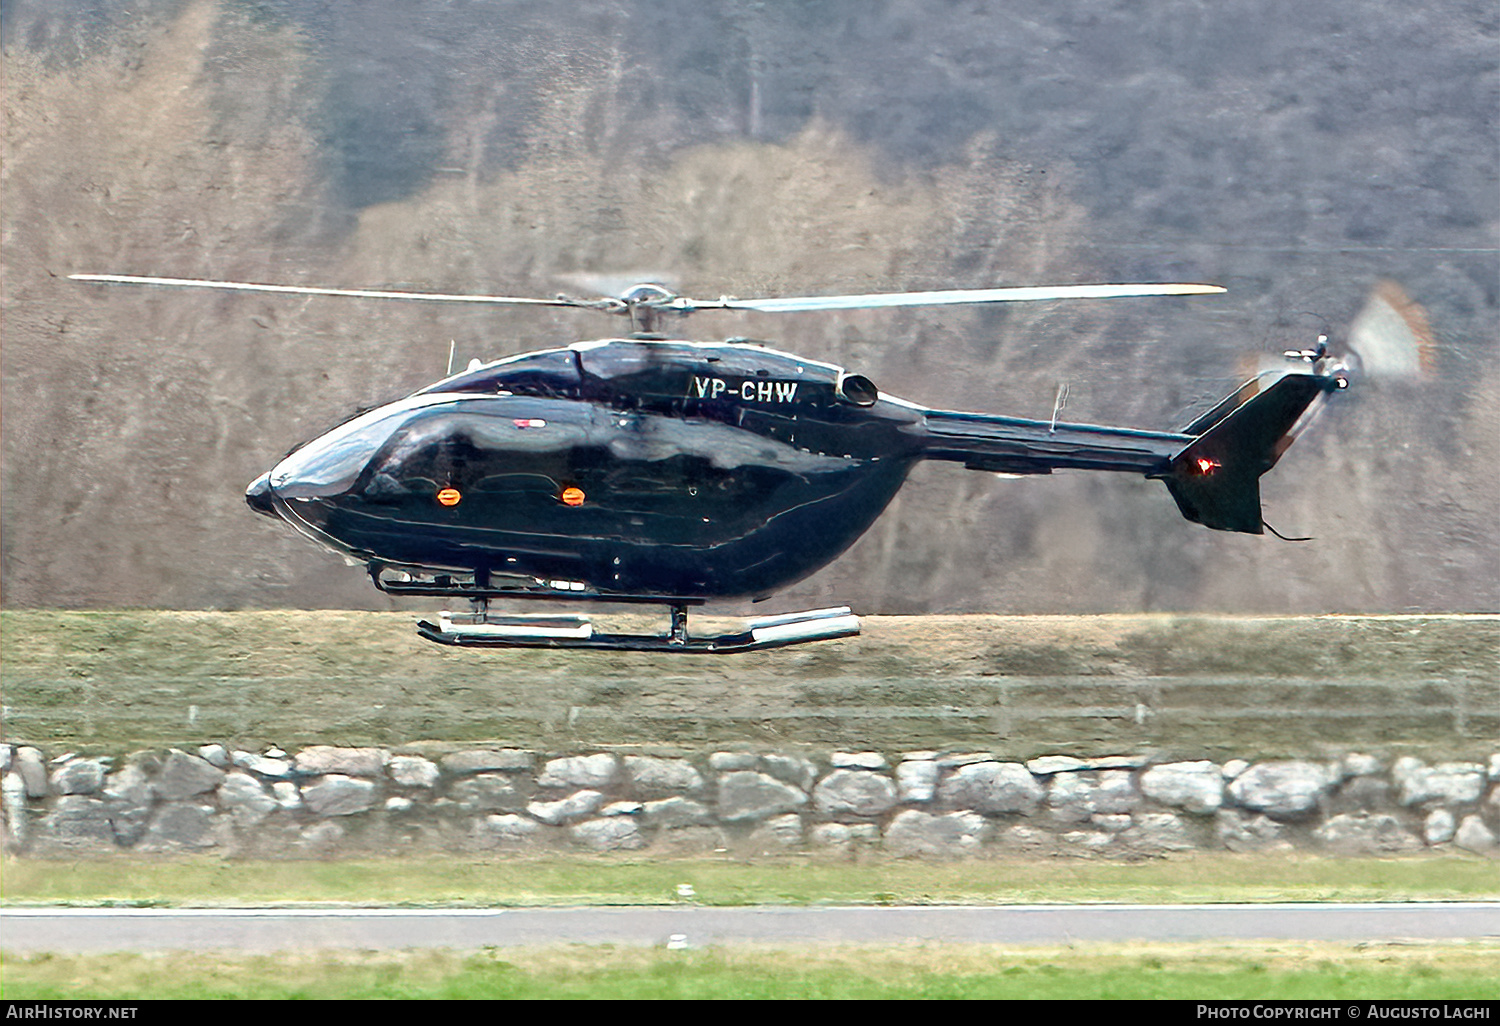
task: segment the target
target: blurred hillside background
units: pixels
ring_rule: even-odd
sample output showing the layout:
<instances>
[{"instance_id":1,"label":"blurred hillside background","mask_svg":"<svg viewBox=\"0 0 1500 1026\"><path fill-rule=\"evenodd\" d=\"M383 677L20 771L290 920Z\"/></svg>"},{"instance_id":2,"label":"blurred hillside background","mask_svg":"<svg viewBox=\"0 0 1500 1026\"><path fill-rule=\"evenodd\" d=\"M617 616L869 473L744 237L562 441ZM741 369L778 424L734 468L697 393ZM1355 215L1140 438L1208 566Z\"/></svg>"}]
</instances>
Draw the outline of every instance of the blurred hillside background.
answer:
<instances>
[{"instance_id":1,"label":"blurred hillside background","mask_svg":"<svg viewBox=\"0 0 1500 1026\"><path fill-rule=\"evenodd\" d=\"M4 148L0 179L0 341L4 604L30 606L390 608L360 572L244 507L243 488L289 449L361 408L400 396L443 375L452 339L460 364L619 332L599 315L80 286L67 273L104 272L547 296L661 277L685 294L715 297L1106 281L1208 281L1230 288L1220 297L784 316L701 314L682 329L698 339L746 335L866 373L886 391L924 404L1047 418L1060 382L1070 389L1064 418L1163 429L1181 425L1262 359L1329 333L1340 344L1358 316L1394 318L1427 355L1425 377L1356 382L1262 482L1267 521L1306 543L1210 532L1184 521L1160 484L1100 473L1006 481L944 465L923 465L881 520L844 558L776 599L777 610L846 601L862 613L1206 610L1244 612L1492 610L1500 606L1500 256L1499 13L1492 2L1185 0L693 2L315 0L8 0L2 5Z\"/></svg>"}]
</instances>

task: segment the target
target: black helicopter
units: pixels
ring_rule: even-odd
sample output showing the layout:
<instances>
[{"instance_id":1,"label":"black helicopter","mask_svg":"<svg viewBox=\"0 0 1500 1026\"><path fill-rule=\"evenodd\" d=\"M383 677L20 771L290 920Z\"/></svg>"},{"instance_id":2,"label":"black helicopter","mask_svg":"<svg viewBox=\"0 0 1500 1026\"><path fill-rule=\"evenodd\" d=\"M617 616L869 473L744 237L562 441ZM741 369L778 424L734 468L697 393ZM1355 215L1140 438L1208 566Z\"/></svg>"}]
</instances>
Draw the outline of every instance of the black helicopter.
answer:
<instances>
[{"instance_id":1,"label":"black helicopter","mask_svg":"<svg viewBox=\"0 0 1500 1026\"><path fill-rule=\"evenodd\" d=\"M664 318L706 309L779 312L1038 300L1210 294L1223 288L1193 284L1082 285L745 300L691 300L649 283L603 300L547 299L318 288L115 275L72 275L76 280L304 294L593 308L629 316L633 333L479 364L363 414L296 448L247 488L247 504L364 566L383 593L469 599L473 611L418 624L422 636L449 645L736 652L855 635L860 622L844 607L749 620L735 634L691 636L686 611L709 600L766 596L815 572L849 548L885 509L919 459L955 461L972 470L1044 475L1058 469L1124 471L1162 481L1187 519L1218 530L1263 534L1259 484L1323 397L1347 386L1349 378L1325 347L1287 353L1291 364L1258 375L1178 431L1158 432L930 409L884 393L863 375L742 340L694 343L658 333ZM585 615L494 616L492 599L537 599L666 605L672 616L664 634L601 633Z\"/></svg>"}]
</instances>

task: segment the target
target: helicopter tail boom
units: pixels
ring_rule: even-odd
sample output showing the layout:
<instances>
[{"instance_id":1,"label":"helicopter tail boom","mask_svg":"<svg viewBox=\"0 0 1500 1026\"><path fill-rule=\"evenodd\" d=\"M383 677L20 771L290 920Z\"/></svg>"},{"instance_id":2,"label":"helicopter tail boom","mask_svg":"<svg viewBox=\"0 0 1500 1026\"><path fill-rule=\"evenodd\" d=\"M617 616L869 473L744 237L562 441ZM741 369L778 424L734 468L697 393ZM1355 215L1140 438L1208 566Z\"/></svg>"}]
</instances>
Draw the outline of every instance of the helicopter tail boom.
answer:
<instances>
[{"instance_id":1,"label":"helicopter tail boom","mask_svg":"<svg viewBox=\"0 0 1500 1026\"><path fill-rule=\"evenodd\" d=\"M1261 534L1266 529L1261 516L1259 477L1272 468L1310 418L1322 398L1347 385L1341 369L1322 364L1317 362L1309 372L1269 371L1252 379L1179 432L1158 432L934 410L925 411L922 458L962 462L967 468L1015 475L1048 474L1057 469L1111 470L1136 473L1163 481L1186 519L1216 530Z\"/></svg>"},{"instance_id":2,"label":"helicopter tail boom","mask_svg":"<svg viewBox=\"0 0 1500 1026\"><path fill-rule=\"evenodd\" d=\"M1115 470L1150 474L1161 469L1172 455L1194 440L1189 434L1119 429L1086 424L1050 422L973 413L932 410L924 412L925 436L922 451L923 458L961 462L969 469L1016 475L1048 474L1057 469Z\"/></svg>"}]
</instances>

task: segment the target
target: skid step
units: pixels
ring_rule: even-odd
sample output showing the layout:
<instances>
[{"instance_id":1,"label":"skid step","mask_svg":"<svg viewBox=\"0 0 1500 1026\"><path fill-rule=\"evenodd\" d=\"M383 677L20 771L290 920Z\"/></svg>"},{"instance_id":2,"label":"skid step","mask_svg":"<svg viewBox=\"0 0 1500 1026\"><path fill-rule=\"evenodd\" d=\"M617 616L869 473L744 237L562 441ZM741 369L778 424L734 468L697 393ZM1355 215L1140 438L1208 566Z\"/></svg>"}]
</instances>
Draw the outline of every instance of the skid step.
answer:
<instances>
[{"instance_id":1,"label":"skid step","mask_svg":"<svg viewBox=\"0 0 1500 1026\"><path fill-rule=\"evenodd\" d=\"M478 637L509 638L560 638L587 639L593 634L592 622L586 616L545 614L502 616L482 616L444 612L439 615L439 631L446 634L463 634Z\"/></svg>"},{"instance_id":2,"label":"skid step","mask_svg":"<svg viewBox=\"0 0 1500 1026\"><path fill-rule=\"evenodd\" d=\"M666 634L607 633L595 631L592 622L584 615L525 615L511 616L440 614L438 623L420 622L417 630L424 638L442 644L460 647L491 647L715 653L747 652L858 635L861 624L847 606L745 620L740 631L711 636L692 636L687 632L685 612L674 611L672 631Z\"/></svg>"}]
</instances>

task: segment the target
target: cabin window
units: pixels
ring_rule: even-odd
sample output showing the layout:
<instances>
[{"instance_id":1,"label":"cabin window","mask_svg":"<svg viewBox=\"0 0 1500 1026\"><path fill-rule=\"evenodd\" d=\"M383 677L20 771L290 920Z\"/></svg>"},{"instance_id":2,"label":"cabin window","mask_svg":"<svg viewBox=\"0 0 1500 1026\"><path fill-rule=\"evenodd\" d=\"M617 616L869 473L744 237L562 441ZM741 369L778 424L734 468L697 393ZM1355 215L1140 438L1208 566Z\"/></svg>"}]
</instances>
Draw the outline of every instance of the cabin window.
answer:
<instances>
[{"instance_id":1,"label":"cabin window","mask_svg":"<svg viewBox=\"0 0 1500 1026\"><path fill-rule=\"evenodd\" d=\"M425 392L457 392L487 394L506 394L547 397L576 397L581 389L577 354L571 350L559 349L523 355L489 364L445 380L422 391Z\"/></svg>"}]
</instances>

